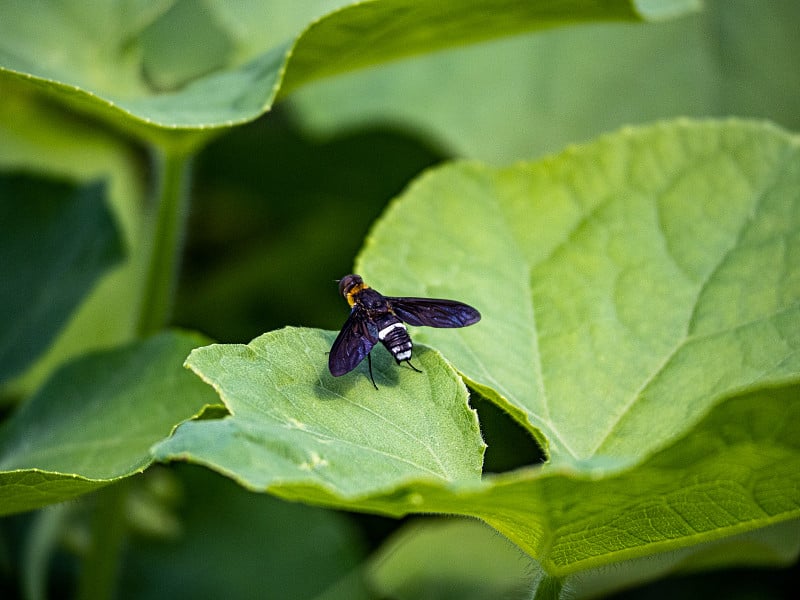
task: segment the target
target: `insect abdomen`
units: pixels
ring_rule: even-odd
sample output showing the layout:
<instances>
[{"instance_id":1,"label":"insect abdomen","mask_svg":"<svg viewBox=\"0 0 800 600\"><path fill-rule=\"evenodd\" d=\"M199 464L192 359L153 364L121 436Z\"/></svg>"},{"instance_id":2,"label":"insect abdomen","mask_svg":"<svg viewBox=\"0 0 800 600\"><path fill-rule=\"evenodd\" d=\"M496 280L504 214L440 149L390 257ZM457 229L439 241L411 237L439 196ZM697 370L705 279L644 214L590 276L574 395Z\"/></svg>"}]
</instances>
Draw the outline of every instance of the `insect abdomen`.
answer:
<instances>
[{"instance_id":1,"label":"insect abdomen","mask_svg":"<svg viewBox=\"0 0 800 600\"><path fill-rule=\"evenodd\" d=\"M397 321L382 328L378 333L379 339L390 352L398 363L402 361L407 361L411 358L412 350L412 342L405 326L402 322Z\"/></svg>"}]
</instances>

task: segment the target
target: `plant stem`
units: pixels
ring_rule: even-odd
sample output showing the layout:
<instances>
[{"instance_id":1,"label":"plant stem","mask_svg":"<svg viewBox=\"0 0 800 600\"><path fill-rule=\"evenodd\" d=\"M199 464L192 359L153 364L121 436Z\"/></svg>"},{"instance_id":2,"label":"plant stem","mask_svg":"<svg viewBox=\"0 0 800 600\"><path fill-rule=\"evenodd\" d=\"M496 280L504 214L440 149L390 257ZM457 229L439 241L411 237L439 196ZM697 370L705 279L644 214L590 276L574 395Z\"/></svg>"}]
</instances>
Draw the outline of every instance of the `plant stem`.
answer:
<instances>
[{"instance_id":1,"label":"plant stem","mask_svg":"<svg viewBox=\"0 0 800 600\"><path fill-rule=\"evenodd\" d=\"M90 546L84 558L76 597L80 600L106 600L114 597L119 570L120 558L126 537L127 521L125 506L129 486L128 481L124 480L110 485L97 493L95 509L93 515Z\"/></svg>"},{"instance_id":2,"label":"plant stem","mask_svg":"<svg viewBox=\"0 0 800 600\"><path fill-rule=\"evenodd\" d=\"M148 237L145 242L149 253L146 280L137 325L137 333L142 337L158 332L168 323L172 309L188 208L191 154L167 149L154 150L153 159L155 167L157 192L155 212L148 221Z\"/></svg>"},{"instance_id":3,"label":"plant stem","mask_svg":"<svg viewBox=\"0 0 800 600\"><path fill-rule=\"evenodd\" d=\"M534 595L534 600L556 600L561 597L563 582L562 578L545 575L542 579L538 581Z\"/></svg>"},{"instance_id":4,"label":"plant stem","mask_svg":"<svg viewBox=\"0 0 800 600\"><path fill-rule=\"evenodd\" d=\"M148 263L137 323L137 335L142 338L157 332L166 326L171 314L187 215L191 154L167 148L153 150L156 193L151 215L146 219L147 233L142 237ZM80 600L106 600L114 597L121 558L127 531L125 508L129 487L128 481L117 481L97 493L91 536L91 545L83 561L77 596Z\"/></svg>"}]
</instances>

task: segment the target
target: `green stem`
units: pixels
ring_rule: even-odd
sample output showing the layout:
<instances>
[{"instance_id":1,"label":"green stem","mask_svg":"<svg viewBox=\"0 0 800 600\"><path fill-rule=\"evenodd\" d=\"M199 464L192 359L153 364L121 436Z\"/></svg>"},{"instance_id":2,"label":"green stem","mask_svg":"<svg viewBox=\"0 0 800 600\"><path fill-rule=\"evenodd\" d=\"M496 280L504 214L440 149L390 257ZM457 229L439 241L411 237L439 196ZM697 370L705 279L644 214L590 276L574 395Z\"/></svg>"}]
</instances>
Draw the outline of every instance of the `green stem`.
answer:
<instances>
[{"instance_id":1,"label":"green stem","mask_svg":"<svg viewBox=\"0 0 800 600\"><path fill-rule=\"evenodd\" d=\"M535 600L557 600L561 597L563 589L563 578L546 575L538 581L533 598Z\"/></svg>"},{"instance_id":2,"label":"green stem","mask_svg":"<svg viewBox=\"0 0 800 600\"><path fill-rule=\"evenodd\" d=\"M158 332L166 326L171 315L187 215L191 158L190 154L166 150L154 151L157 192L157 208L148 223L148 240L149 261L136 332L142 337Z\"/></svg>"},{"instance_id":3,"label":"green stem","mask_svg":"<svg viewBox=\"0 0 800 600\"><path fill-rule=\"evenodd\" d=\"M114 597L120 563L120 559L126 536L127 526L127 517L125 511L125 504L129 487L127 481L123 480L110 485L97 493L92 523L91 544L83 561L77 596L78 600L107 600Z\"/></svg>"},{"instance_id":4,"label":"green stem","mask_svg":"<svg viewBox=\"0 0 800 600\"><path fill-rule=\"evenodd\" d=\"M166 149L154 151L156 191L153 212L146 221L147 229L144 240L148 263L137 323L137 334L142 337L158 332L168 324L172 309L188 208L188 197L191 157L189 153ZM112 484L97 494L92 525L91 546L83 561L77 596L80 600L106 600L114 597L121 556L127 533L125 507L129 486L127 481L120 481Z\"/></svg>"}]
</instances>

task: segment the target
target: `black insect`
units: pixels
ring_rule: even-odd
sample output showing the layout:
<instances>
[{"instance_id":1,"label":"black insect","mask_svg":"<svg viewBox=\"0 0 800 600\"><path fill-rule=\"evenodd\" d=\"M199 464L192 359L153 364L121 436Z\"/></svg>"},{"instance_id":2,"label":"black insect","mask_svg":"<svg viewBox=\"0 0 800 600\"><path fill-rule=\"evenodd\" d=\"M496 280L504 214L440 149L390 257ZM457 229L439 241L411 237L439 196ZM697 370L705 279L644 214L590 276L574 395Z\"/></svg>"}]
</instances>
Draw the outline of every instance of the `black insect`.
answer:
<instances>
[{"instance_id":1,"label":"black insect","mask_svg":"<svg viewBox=\"0 0 800 600\"><path fill-rule=\"evenodd\" d=\"M359 275L349 274L339 281L339 291L351 307L351 313L333 344L329 356L329 370L333 376L341 376L351 371L366 357L368 361L370 376L373 386L377 389L372 372L370 351L378 341L382 342L399 364L404 361L415 371L420 372L410 361L412 353L412 343L404 323L415 326L427 326L441 328L455 328L467 326L478 322L482 316L476 309L466 304L451 300L405 297L386 297L367 286Z\"/></svg>"}]
</instances>

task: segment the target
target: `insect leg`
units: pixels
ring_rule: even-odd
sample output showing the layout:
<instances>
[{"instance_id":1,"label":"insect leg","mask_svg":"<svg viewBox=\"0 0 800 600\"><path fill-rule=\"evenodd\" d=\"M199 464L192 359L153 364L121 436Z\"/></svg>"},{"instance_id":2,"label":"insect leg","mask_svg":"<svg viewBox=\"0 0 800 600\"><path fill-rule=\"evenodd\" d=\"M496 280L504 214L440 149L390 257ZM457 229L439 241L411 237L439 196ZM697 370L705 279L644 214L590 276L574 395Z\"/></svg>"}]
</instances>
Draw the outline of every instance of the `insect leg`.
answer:
<instances>
[{"instance_id":1,"label":"insect leg","mask_svg":"<svg viewBox=\"0 0 800 600\"><path fill-rule=\"evenodd\" d=\"M422 373L422 371L414 366L410 361L410 359L407 359L405 362L415 371L419 373Z\"/></svg>"},{"instance_id":2,"label":"insect leg","mask_svg":"<svg viewBox=\"0 0 800 600\"><path fill-rule=\"evenodd\" d=\"M376 384L375 383L372 369L371 360L371 356L369 352L367 355L368 365L368 367L370 378L375 389L375 390L379 390Z\"/></svg>"}]
</instances>

